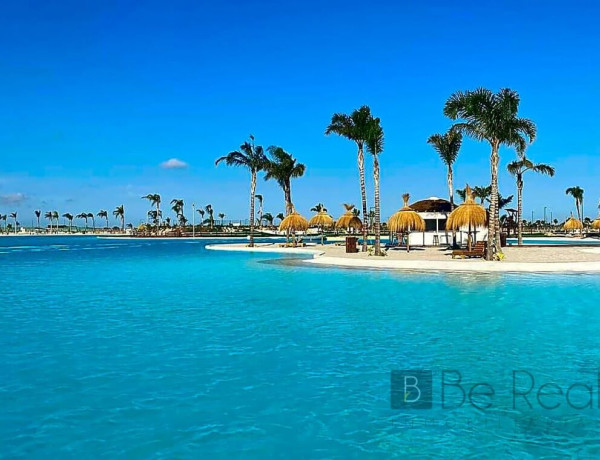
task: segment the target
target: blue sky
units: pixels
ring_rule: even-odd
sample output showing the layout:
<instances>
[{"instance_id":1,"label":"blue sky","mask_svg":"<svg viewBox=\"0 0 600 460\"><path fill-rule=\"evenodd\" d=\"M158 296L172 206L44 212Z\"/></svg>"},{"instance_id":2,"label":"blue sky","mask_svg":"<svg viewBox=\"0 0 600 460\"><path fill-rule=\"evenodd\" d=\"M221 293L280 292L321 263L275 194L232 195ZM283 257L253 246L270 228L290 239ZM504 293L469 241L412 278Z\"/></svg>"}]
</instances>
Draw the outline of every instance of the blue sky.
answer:
<instances>
[{"instance_id":1,"label":"blue sky","mask_svg":"<svg viewBox=\"0 0 600 460\"><path fill-rule=\"evenodd\" d=\"M576 184L585 188L586 214L594 216L600 195L600 139L598 135L600 98L600 32L597 26L600 8L596 1L547 1L402 2L306 1L231 2L43 1L4 2L0 8L0 98L0 214L18 210L25 225L36 208L76 213L125 206L129 222L138 223L149 207L139 196L159 192L165 202L176 197L201 205L210 204L229 218L247 218L248 173L214 164L214 159L238 147L252 133L260 145L280 145L308 166L306 175L292 184L293 202L306 215L313 204L323 201L334 215L340 214L343 202L359 203L355 147L350 142L323 134L333 112L348 112L366 103L382 121L387 143L382 157L382 214L387 217L401 205L401 194L408 191L415 198L447 195L445 168L425 139L432 133L445 131L451 124L442 114L443 103L452 92L482 86L495 90L510 86L522 95L521 114L538 124L538 138L528 151L529 158L556 166L556 178L526 176L525 215L542 216L544 206L562 219L574 206L563 190ZM489 183L489 146L466 140L456 165L456 187ZM265 210L275 214L284 210L283 195L274 183L259 181L258 192L265 194ZM505 195L514 193L515 184L504 168L516 153L505 148L501 153L500 190ZM186 163L188 167L166 169L160 165L173 157ZM367 176L371 176L371 158L367 158Z\"/></svg>"}]
</instances>

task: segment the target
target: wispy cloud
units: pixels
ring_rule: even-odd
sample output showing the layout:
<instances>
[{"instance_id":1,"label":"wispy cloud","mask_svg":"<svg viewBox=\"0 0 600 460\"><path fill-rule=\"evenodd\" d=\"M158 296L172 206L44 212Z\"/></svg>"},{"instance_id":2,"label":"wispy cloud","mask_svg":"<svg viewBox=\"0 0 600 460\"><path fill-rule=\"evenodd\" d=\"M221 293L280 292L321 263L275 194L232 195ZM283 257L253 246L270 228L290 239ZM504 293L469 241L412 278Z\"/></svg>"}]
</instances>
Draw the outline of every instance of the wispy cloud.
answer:
<instances>
[{"instance_id":1,"label":"wispy cloud","mask_svg":"<svg viewBox=\"0 0 600 460\"><path fill-rule=\"evenodd\" d=\"M26 201L27 200L27 196L25 194L21 193L12 193L10 194L0 195L0 204L7 205L18 205Z\"/></svg>"},{"instance_id":2,"label":"wispy cloud","mask_svg":"<svg viewBox=\"0 0 600 460\"><path fill-rule=\"evenodd\" d=\"M172 158L160 164L161 168L166 169L184 169L188 167L188 164L185 162L176 158Z\"/></svg>"}]
</instances>

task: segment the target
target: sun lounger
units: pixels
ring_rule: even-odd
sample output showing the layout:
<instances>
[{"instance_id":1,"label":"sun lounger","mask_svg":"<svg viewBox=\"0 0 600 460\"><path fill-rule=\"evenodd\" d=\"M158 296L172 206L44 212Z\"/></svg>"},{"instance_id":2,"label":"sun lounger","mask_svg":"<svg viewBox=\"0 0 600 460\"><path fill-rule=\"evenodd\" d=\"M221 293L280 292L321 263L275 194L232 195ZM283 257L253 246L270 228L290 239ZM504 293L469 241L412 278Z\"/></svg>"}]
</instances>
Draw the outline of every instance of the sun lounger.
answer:
<instances>
[{"instance_id":1,"label":"sun lounger","mask_svg":"<svg viewBox=\"0 0 600 460\"><path fill-rule=\"evenodd\" d=\"M475 245L470 251L467 249L458 249L452 251L452 258L458 257L465 258L483 258L485 254L486 244L484 241L478 241Z\"/></svg>"}]
</instances>

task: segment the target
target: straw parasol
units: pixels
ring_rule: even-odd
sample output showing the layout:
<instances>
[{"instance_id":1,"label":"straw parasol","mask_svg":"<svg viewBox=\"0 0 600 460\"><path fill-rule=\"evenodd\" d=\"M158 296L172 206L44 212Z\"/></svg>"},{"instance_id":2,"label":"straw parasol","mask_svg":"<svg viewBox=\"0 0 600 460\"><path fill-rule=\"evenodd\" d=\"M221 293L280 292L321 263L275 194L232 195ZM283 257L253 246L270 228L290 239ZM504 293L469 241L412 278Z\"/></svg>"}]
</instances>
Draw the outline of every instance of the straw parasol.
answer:
<instances>
[{"instance_id":1,"label":"straw parasol","mask_svg":"<svg viewBox=\"0 0 600 460\"><path fill-rule=\"evenodd\" d=\"M321 240L322 246L324 243L324 237L323 228L330 228L334 226L334 221L332 217L324 210L322 210L312 217L308 223L308 227L317 227L320 229L322 238Z\"/></svg>"},{"instance_id":2,"label":"straw parasol","mask_svg":"<svg viewBox=\"0 0 600 460\"><path fill-rule=\"evenodd\" d=\"M388 223L388 227L391 232L400 233L406 232L409 235L411 231L425 231L425 222L421 216L407 204L411 196L407 193L403 194L404 206L389 218ZM409 237L408 235L406 244L408 253L410 249L409 244Z\"/></svg>"},{"instance_id":3,"label":"straw parasol","mask_svg":"<svg viewBox=\"0 0 600 460\"><path fill-rule=\"evenodd\" d=\"M568 231L571 230L583 230L583 226L582 222L578 219L573 217L571 213L570 218L566 221L563 227L563 229Z\"/></svg>"},{"instance_id":4,"label":"straw parasol","mask_svg":"<svg viewBox=\"0 0 600 460\"><path fill-rule=\"evenodd\" d=\"M592 228L600 230L600 218L598 218L592 222Z\"/></svg>"},{"instance_id":5,"label":"straw parasol","mask_svg":"<svg viewBox=\"0 0 600 460\"><path fill-rule=\"evenodd\" d=\"M468 227L469 231L467 243L468 247L468 250L471 250L471 228L481 227L486 226L487 220L487 213L483 206L475 203L472 190L467 183L465 191L465 202L455 209L450 215L447 221L446 228L448 230L458 230L464 227Z\"/></svg>"},{"instance_id":6,"label":"straw parasol","mask_svg":"<svg viewBox=\"0 0 600 460\"><path fill-rule=\"evenodd\" d=\"M337 220L336 225L337 228L342 228L348 230L353 229L358 230L362 230L362 222L358 216L354 215L353 210L355 206L352 204L344 204L345 209L346 207L346 212Z\"/></svg>"}]
</instances>

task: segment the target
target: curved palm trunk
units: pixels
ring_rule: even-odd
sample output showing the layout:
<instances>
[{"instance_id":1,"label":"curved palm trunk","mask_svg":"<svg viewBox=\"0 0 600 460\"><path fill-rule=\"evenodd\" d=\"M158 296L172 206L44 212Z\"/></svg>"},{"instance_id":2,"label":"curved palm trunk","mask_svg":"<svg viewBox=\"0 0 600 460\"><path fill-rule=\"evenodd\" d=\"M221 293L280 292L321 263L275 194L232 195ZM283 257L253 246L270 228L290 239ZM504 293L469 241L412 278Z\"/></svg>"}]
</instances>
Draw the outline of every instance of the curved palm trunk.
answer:
<instances>
[{"instance_id":1,"label":"curved palm trunk","mask_svg":"<svg viewBox=\"0 0 600 460\"><path fill-rule=\"evenodd\" d=\"M448 164L447 181L449 192L449 198L451 206L451 211L453 211L455 207L454 204L454 198L453 177L453 173L452 166ZM456 238L456 230L452 230L453 244L453 248L457 247ZM446 237L447 239L447 232Z\"/></svg>"},{"instance_id":2,"label":"curved palm trunk","mask_svg":"<svg viewBox=\"0 0 600 460\"><path fill-rule=\"evenodd\" d=\"M518 242L519 246L523 245L523 238L522 233L523 233L522 210L522 203L523 181L522 174L518 174L517 177L518 207L517 205L518 232L518 236L517 234Z\"/></svg>"},{"instance_id":3,"label":"curved palm trunk","mask_svg":"<svg viewBox=\"0 0 600 460\"><path fill-rule=\"evenodd\" d=\"M368 224L366 191L365 180L364 159L363 146L359 144L358 153L358 158L357 160L358 164L360 184L362 205L363 219L362 233L363 237L362 251L365 252L367 251L367 230Z\"/></svg>"},{"instance_id":4,"label":"curved palm trunk","mask_svg":"<svg viewBox=\"0 0 600 460\"><path fill-rule=\"evenodd\" d=\"M254 228L254 203L255 199L256 179L256 171L252 170L251 173L250 201L249 231L250 232L249 239L249 247L254 247L254 238L253 234Z\"/></svg>"},{"instance_id":5,"label":"curved palm trunk","mask_svg":"<svg viewBox=\"0 0 600 460\"><path fill-rule=\"evenodd\" d=\"M378 158L378 155L374 154L373 157L373 161L374 193L374 202L375 208L374 227L375 239L374 252L375 256L381 256L380 229L380 170Z\"/></svg>"},{"instance_id":6,"label":"curved palm trunk","mask_svg":"<svg viewBox=\"0 0 600 460\"><path fill-rule=\"evenodd\" d=\"M293 206L291 196L291 185L289 182L285 182L283 187L284 193L284 197L286 204L286 216L290 215L293 211Z\"/></svg>"},{"instance_id":7,"label":"curved palm trunk","mask_svg":"<svg viewBox=\"0 0 600 460\"><path fill-rule=\"evenodd\" d=\"M501 252L500 241L499 215L498 202L498 184L499 146L499 142L495 141L492 143L491 164L491 194L490 203L491 201L488 231L487 260L492 260L494 251Z\"/></svg>"}]
</instances>

